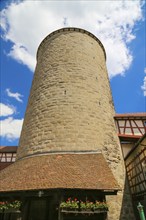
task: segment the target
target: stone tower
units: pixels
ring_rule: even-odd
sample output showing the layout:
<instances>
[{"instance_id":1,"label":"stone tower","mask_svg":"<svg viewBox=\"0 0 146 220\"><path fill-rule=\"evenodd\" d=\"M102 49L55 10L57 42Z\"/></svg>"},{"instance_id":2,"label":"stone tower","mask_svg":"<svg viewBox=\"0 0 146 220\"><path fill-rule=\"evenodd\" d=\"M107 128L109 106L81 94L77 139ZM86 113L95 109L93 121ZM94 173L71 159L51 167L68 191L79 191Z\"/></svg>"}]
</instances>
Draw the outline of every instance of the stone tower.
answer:
<instances>
[{"instance_id":1,"label":"stone tower","mask_svg":"<svg viewBox=\"0 0 146 220\"><path fill-rule=\"evenodd\" d=\"M84 30L76 28L63 28L52 33L43 40L39 47L37 55L37 64L26 113L21 135L17 157L17 162L21 159L36 155L63 152L85 152L98 150L102 152L122 190L117 196L112 196L105 198L109 201L111 209L109 216L109 220L118 220L121 212L123 190L124 186L124 166L123 164L121 150L113 117L115 115L109 81L106 66L106 56L104 48L101 42L92 34Z\"/></svg>"}]
</instances>

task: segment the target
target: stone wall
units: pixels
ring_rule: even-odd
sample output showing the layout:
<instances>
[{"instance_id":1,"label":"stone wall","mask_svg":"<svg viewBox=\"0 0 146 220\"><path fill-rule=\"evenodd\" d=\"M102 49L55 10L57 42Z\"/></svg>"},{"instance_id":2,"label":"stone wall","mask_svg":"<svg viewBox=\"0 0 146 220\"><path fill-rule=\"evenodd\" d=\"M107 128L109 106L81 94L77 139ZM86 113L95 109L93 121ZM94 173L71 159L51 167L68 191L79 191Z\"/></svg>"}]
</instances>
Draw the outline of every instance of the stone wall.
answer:
<instances>
[{"instance_id":1,"label":"stone wall","mask_svg":"<svg viewBox=\"0 0 146 220\"><path fill-rule=\"evenodd\" d=\"M111 207L115 207L109 213L109 220L118 220L120 215L124 185L124 179L125 173L121 150L113 117L115 114L105 61L105 52L99 40L94 36L78 29L74 30L65 29L49 36L41 43L38 51L37 64L34 77L21 135L17 158L18 159L39 153L77 151L94 151L101 150L122 190L117 196L111 196L112 200L107 198Z\"/></svg>"}]
</instances>

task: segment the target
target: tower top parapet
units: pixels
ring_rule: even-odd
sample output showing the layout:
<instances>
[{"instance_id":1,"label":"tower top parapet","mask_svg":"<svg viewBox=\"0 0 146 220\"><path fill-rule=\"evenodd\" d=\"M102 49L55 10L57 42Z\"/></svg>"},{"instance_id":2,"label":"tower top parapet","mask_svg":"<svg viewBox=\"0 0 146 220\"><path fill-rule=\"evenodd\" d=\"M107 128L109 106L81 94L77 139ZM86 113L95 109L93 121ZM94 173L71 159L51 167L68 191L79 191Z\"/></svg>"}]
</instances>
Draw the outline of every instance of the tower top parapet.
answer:
<instances>
[{"instance_id":1,"label":"tower top parapet","mask_svg":"<svg viewBox=\"0 0 146 220\"><path fill-rule=\"evenodd\" d=\"M37 57L38 59L38 54L41 46L49 39L47 38L50 38L55 35L59 33L66 32L70 32L68 31L73 32L75 32L73 31L78 32L84 33L96 40L99 44L103 50L105 58L106 61L106 54L105 49L103 45L99 39L94 35L90 32L86 30L80 28L72 27L65 27L67 28L62 28L55 31L54 31L45 37L40 44L37 51Z\"/></svg>"}]
</instances>

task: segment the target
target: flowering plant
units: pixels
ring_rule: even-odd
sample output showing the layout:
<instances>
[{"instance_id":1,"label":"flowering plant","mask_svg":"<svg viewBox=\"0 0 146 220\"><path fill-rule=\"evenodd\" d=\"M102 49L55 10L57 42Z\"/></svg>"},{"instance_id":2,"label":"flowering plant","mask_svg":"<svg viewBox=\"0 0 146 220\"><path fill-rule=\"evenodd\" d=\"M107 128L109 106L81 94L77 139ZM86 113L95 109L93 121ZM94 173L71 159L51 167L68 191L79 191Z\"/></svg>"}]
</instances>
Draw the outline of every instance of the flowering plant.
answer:
<instances>
[{"instance_id":1,"label":"flowering plant","mask_svg":"<svg viewBox=\"0 0 146 220\"><path fill-rule=\"evenodd\" d=\"M94 203L89 201L83 202L82 200L80 203L80 208L85 210L86 209L93 209L94 207Z\"/></svg>"},{"instance_id":2,"label":"flowering plant","mask_svg":"<svg viewBox=\"0 0 146 220\"><path fill-rule=\"evenodd\" d=\"M19 210L18 209L20 208L22 203L20 201L16 200L10 202L8 201L1 201L0 204L0 210L6 210L11 208Z\"/></svg>"},{"instance_id":3,"label":"flowering plant","mask_svg":"<svg viewBox=\"0 0 146 220\"><path fill-rule=\"evenodd\" d=\"M94 206L94 210L97 209L103 209L108 210L108 204L105 202L103 202L95 201Z\"/></svg>"},{"instance_id":4,"label":"flowering plant","mask_svg":"<svg viewBox=\"0 0 146 220\"><path fill-rule=\"evenodd\" d=\"M70 198L69 197L66 201L62 202L61 201L60 207L63 208L71 208L75 209L79 207L78 206L79 201L75 198L74 200Z\"/></svg>"},{"instance_id":5,"label":"flowering plant","mask_svg":"<svg viewBox=\"0 0 146 220\"><path fill-rule=\"evenodd\" d=\"M90 210L92 211L97 210L108 210L108 206L106 202L101 202L96 200L95 202L89 201L88 200L84 201L78 200L77 198L73 199L69 198L65 201L61 202L60 207L60 208L64 209L62 208L69 209L78 209L79 211L82 210Z\"/></svg>"}]
</instances>

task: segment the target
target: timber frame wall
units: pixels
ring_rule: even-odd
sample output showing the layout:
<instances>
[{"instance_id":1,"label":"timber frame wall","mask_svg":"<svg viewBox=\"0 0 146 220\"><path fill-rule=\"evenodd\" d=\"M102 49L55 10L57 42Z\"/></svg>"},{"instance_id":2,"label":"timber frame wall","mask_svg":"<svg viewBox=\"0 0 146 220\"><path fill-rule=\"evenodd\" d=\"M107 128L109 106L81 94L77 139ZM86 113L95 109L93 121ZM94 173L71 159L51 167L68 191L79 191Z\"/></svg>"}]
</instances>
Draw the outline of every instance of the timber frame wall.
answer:
<instances>
[{"instance_id":1,"label":"timber frame wall","mask_svg":"<svg viewBox=\"0 0 146 220\"><path fill-rule=\"evenodd\" d=\"M125 158L125 164L127 175L128 180L130 189L135 212L137 219L139 219L137 208L138 203L141 202L141 203L145 208L146 206L146 132L143 136L131 150ZM146 214L146 209L145 211L145 216Z\"/></svg>"}]
</instances>

